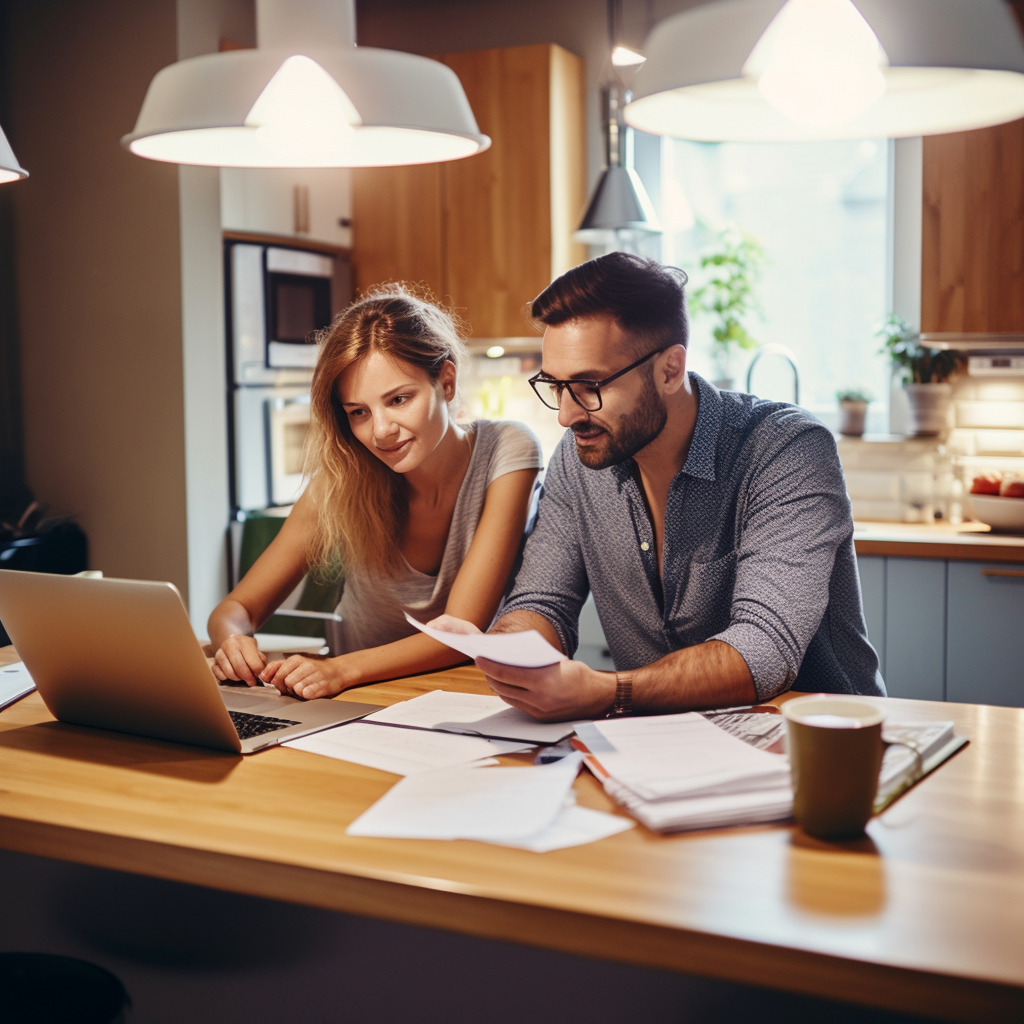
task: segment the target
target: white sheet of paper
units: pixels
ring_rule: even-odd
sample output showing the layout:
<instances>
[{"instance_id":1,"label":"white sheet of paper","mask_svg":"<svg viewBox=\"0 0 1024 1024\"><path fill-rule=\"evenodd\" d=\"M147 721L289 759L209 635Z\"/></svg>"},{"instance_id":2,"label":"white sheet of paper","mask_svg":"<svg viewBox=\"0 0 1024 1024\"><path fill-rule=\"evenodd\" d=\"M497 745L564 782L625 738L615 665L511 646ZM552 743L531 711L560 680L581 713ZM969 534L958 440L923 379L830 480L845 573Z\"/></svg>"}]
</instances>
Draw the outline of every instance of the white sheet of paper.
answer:
<instances>
[{"instance_id":1,"label":"white sheet of paper","mask_svg":"<svg viewBox=\"0 0 1024 1024\"><path fill-rule=\"evenodd\" d=\"M554 822L537 835L518 839L491 839L490 842L540 853L591 843L635 827L635 822L623 817L574 805L563 808Z\"/></svg>"},{"instance_id":2,"label":"white sheet of paper","mask_svg":"<svg viewBox=\"0 0 1024 1024\"><path fill-rule=\"evenodd\" d=\"M0 668L0 711L35 689L35 684L23 662L17 662Z\"/></svg>"},{"instance_id":3,"label":"white sheet of paper","mask_svg":"<svg viewBox=\"0 0 1024 1024\"><path fill-rule=\"evenodd\" d=\"M528 838L539 834L555 821L563 807L579 768L580 756L572 755L549 765L528 767L452 768L414 774L403 778L347 828L348 835L401 838L503 840Z\"/></svg>"},{"instance_id":4,"label":"white sheet of paper","mask_svg":"<svg viewBox=\"0 0 1024 1024\"><path fill-rule=\"evenodd\" d=\"M487 759L491 764L495 755L528 749L522 742L495 741L472 736L407 729L353 722L288 741L282 745L358 764L401 775L405 775Z\"/></svg>"},{"instance_id":5,"label":"white sheet of paper","mask_svg":"<svg viewBox=\"0 0 1024 1024\"><path fill-rule=\"evenodd\" d=\"M367 716L364 721L406 726L418 729L434 730L541 744L554 743L573 733L582 721L541 723L495 696L435 690L409 700L398 703Z\"/></svg>"},{"instance_id":6,"label":"white sheet of paper","mask_svg":"<svg viewBox=\"0 0 1024 1024\"><path fill-rule=\"evenodd\" d=\"M581 729L581 738L608 773L648 801L678 796L772 789L788 785L790 769L784 756L758 750L714 725L695 712L679 714L598 721Z\"/></svg>"},{"instance_id":7,"label":"white sheet of paper","mask_svg":"<svg viewBox=\"0 0 1024 1024\"><path fill-rule=\"evenodd\" d=\"M406 613L407 621L421 631L442 643L472 658L482 657L510 666L529 668L545 667L567 659L535 630L504 634L462 634L434 629L416 620Z\"/></svg>"}]
</instances>

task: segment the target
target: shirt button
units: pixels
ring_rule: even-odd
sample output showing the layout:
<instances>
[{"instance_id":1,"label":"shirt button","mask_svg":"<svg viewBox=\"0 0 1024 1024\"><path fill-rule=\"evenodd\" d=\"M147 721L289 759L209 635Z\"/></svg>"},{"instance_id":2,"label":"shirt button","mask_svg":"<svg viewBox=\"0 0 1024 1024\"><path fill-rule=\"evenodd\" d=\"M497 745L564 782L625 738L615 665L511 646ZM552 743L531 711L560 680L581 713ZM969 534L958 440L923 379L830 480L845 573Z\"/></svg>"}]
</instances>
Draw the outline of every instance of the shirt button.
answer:
<instances>
[{"instance_id":1,"label":"shirt button","mask_svg":"<svg viewBox=\"0 0 1024 1024\"><path fill-rule=\"evenodd\" d=\"M641 550L645 552L649 550L650 545L647 541L643 541L640 545Z\"/></svg>"}]
</instances>

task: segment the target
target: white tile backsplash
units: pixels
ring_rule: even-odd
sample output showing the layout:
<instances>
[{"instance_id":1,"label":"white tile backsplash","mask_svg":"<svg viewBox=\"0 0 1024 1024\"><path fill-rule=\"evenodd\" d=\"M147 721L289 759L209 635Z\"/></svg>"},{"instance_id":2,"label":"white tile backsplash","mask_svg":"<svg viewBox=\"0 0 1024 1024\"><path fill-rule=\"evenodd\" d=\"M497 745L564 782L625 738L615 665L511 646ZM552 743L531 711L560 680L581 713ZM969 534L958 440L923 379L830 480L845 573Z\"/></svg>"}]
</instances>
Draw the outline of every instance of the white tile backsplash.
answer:
<instances>
[{"instance_id":1,"label":"white tile backsplash","mask_svg":"<svg viewBox=\"0 0 1024 1024\"><path fill-rule=\"evenodd\" d=\"M974 476L983 469L1024 470L1024 380L963 376L955 382L948 432L942 437L909 439L896 436L839 439L838 444L855 518L914 522L931 521L937 515L955 522L961 518L964 497Z\"/></svg>"}]
</instances>

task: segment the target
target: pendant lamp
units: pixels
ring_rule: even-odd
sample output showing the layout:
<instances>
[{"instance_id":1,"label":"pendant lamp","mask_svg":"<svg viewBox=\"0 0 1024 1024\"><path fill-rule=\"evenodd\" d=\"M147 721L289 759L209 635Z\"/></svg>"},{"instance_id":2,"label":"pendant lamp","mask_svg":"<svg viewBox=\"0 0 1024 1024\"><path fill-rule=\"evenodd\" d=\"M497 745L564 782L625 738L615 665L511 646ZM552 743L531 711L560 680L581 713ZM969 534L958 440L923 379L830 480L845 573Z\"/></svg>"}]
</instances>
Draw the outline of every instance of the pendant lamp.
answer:
<instances>
[{"instance_id":1,"label":"pendant lamp","mask_svg":"<svg viewBox=\"0 0 1024 1024\"><path fill-rule=\"evenodd\" d=\"M28 177L28 173L19 164L1 128L0 131L0 183L10 182Z\"/></svg>"},{"instance_id":2,"label":"pendant lamp","mask_svg":"<svg viewBox=\"0 0 1024 1024\"><path fill-rule=\"evenodd\" d=\"M662 230L643 184L633 167L631 131L622 119L623 106L630 100L630 94L614 69L628 65L616 63L615 53L623 48L617 46L615 27L616 0L608 0L609 51L613 69L609 82L602 90L602 115L605 132L605 167L594 189L582 220L573 238L577 241L593 245L616 244L635 234L657 234Z\"/></svg>"},{"instance_id":3,"label":"pendant lamp","mask_svg":"<svg viewBox=\"0 0 1024 1024\"><path fill-rule=\"evenodd\" d=\"M1004 0L715 0L671 17L655 27L644 45L647 61L637 75L633 101L624 114L629 125L648 132L700 141L792 141L929 135L984 127L1024 117L1024 44L1012 12Z\"/></svg>"},{"instance_id":4,"label":"pendant lamp","mask_svg":"<svg viewBox=\"0 0 1024 1024\"><path fill-rule=\"evenodd\" d=\"M480 132L458 77L449 67L427 58L403 52L356 46L354 0L256 0L258 48L208 54L180 61L161 70L151 82L133 132L122 139L122 144L139 156L168 162L231 167L359 167L427 163L467 157L488 148L491 140Z\"/></svg>"}]
</instances>

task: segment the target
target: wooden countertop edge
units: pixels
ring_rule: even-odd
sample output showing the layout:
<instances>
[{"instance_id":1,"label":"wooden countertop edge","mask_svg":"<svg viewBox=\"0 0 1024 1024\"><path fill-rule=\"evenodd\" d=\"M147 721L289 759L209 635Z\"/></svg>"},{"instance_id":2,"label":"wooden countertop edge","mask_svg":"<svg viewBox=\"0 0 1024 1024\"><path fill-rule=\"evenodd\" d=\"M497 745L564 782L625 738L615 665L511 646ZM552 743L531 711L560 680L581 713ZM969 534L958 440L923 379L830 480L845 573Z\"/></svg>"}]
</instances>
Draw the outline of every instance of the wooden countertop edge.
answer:
<instances>
[{"instance_id":1,"label":"wooden countertop edge","mask_svg":"<svg viewBox=\"0 0 1024 1024\"><path fill-rule=\"evenodd\" d=\"M0 845L13 851L416 926L429 927L598 958L698 975L958 1022L1024 1019L1024 989L1003 983L938 974L664 926L585 915L564 910L448 891L440 878L436 887L319 870L2 816Z\"/></svg>"},{"instance_id":2,"label":"wooden countertop edge","mask_svg":"<svg viewBox=\"0 0 1024 1024\"><path fill-rule=\"evenodd\" d=\"M874 555L904 557L933 558L967 561L990 562L1024 563L1024 546L988 544L982 545L970 545L947 539L913 541L909 540L887 540L858 538L855 534L854 541L856 555Z\"/></svg>"}]
</instances>

